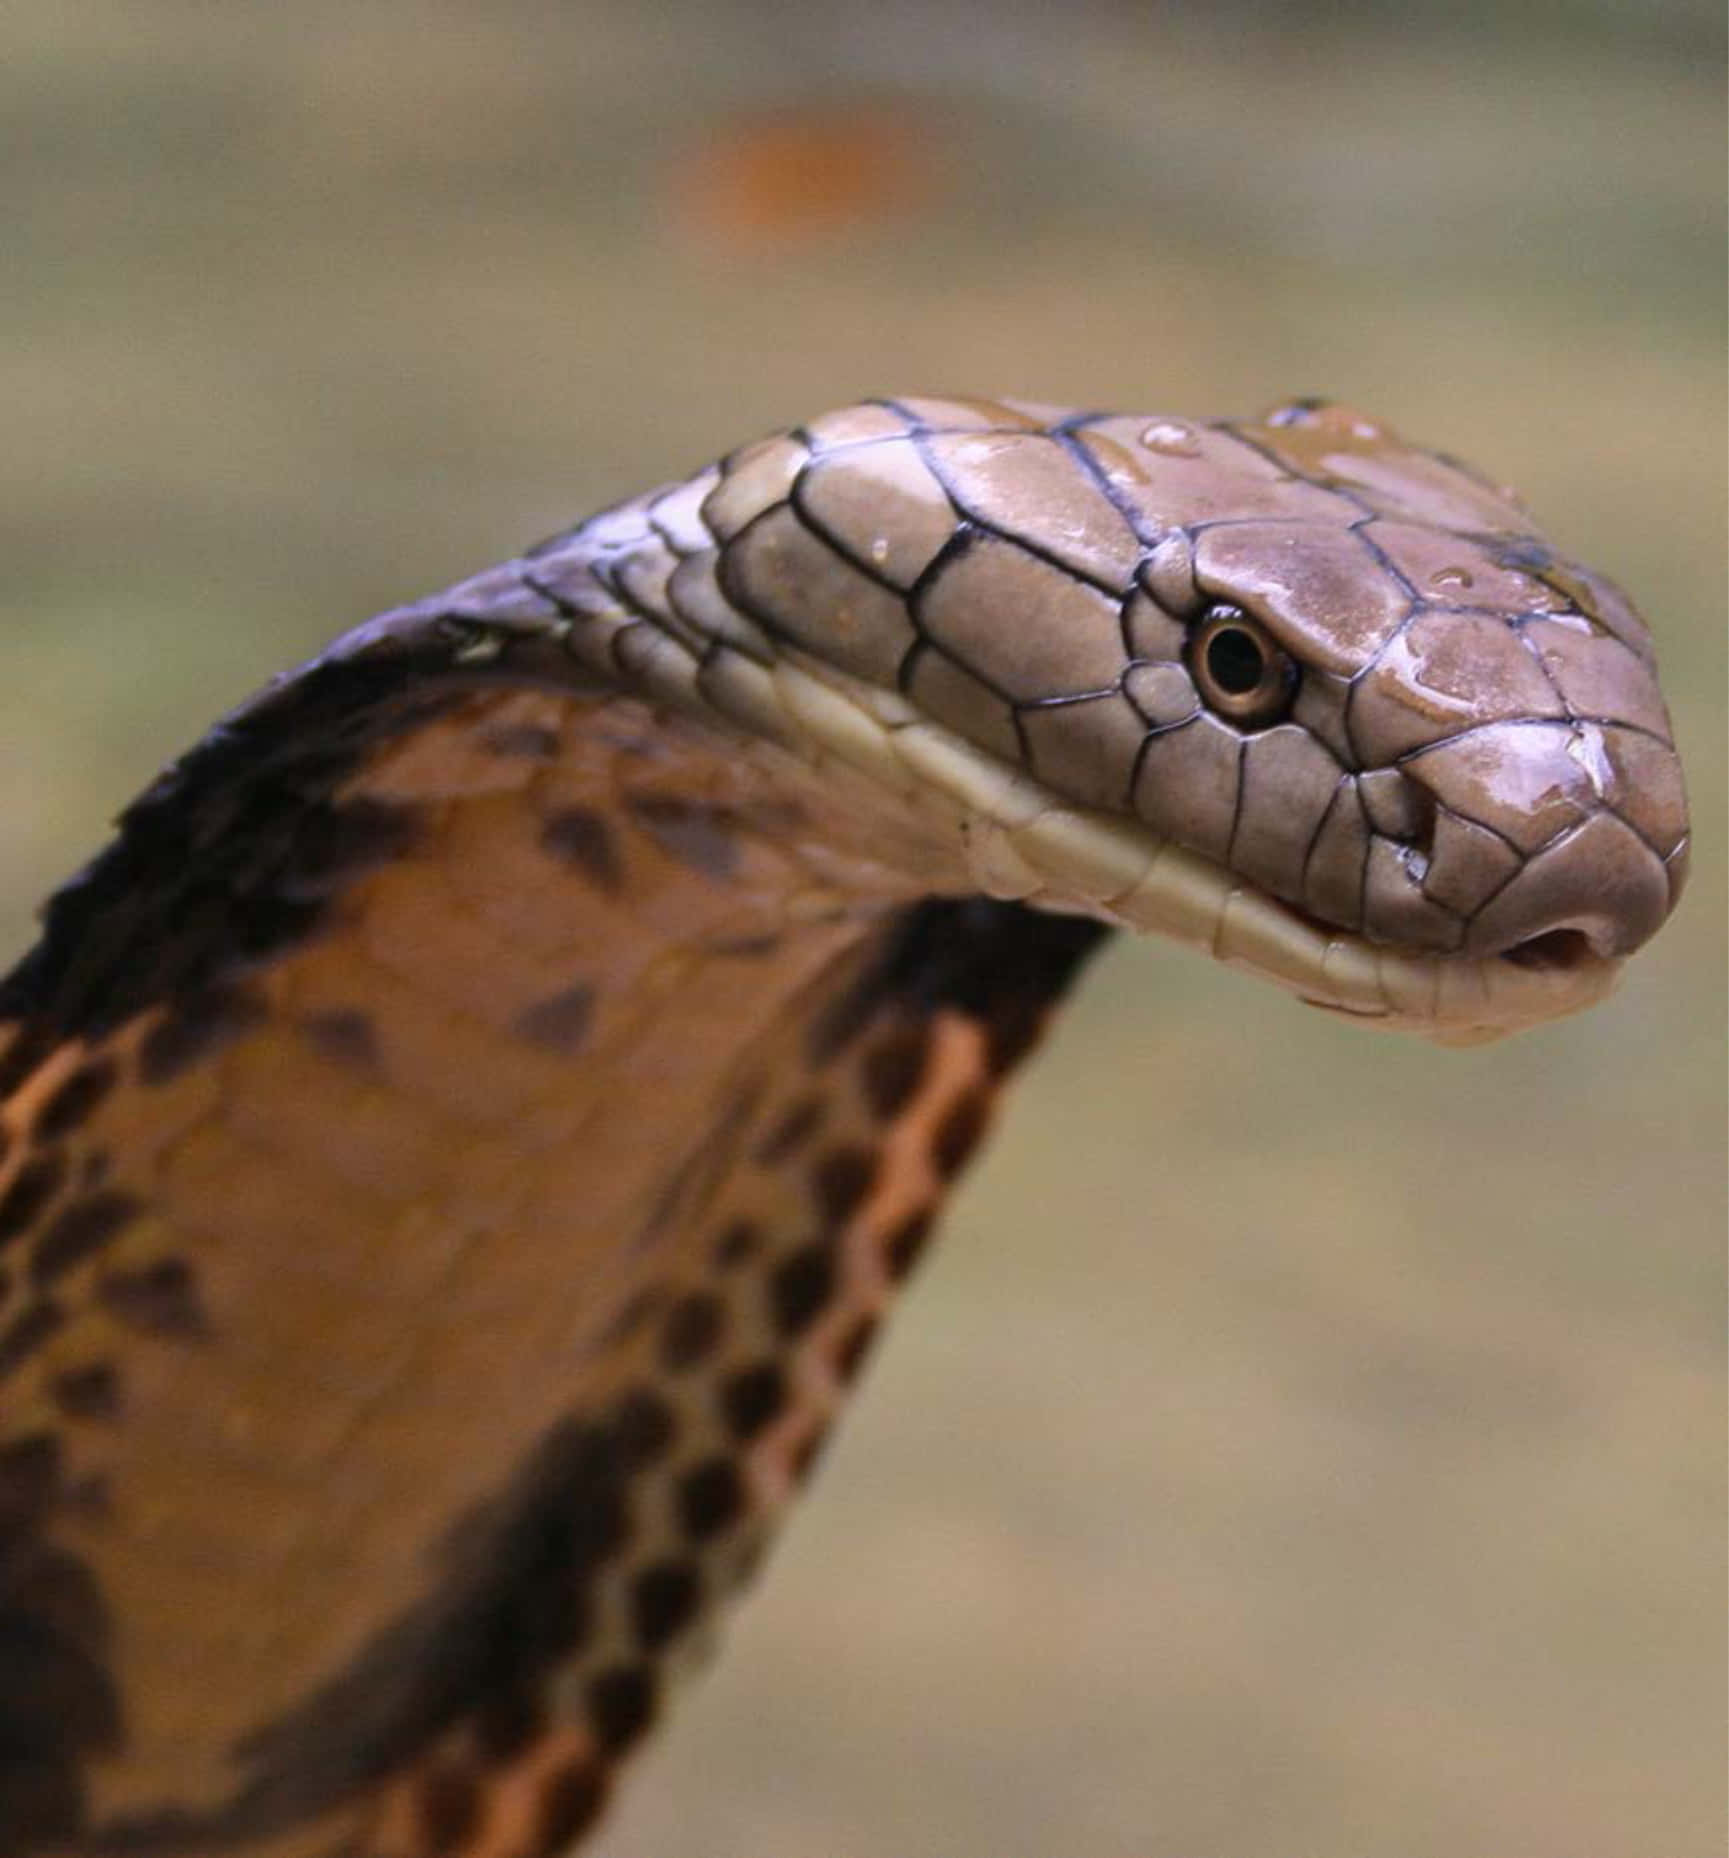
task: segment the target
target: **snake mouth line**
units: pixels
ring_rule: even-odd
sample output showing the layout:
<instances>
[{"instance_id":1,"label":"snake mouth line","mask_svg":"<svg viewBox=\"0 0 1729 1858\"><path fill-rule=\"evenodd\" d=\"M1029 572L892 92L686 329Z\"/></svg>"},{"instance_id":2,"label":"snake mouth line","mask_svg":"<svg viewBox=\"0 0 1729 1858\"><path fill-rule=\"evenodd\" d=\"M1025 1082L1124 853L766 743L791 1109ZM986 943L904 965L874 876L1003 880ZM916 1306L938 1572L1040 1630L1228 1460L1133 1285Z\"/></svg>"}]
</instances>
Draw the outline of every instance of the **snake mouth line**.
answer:
<instances>
[{"instance_id":1,"label":"snake mouth line","mask_svg":"<svg viewBox=\"0 0 1729 1858\"><path fill-rule=\"evenodd\" d=\"M1597 959L1588 937L1582 930L1562 928L1544 932L1503 953L1500 958L1517 966L1539 970L1573 971Z\"/></svg>"},{"instance_id":2,"label":"snake mouth line","mask_svg":"<svg viewBox=\"0 0 1729 1858\"><path fill-rule=\"evenodd\" d=\"M1271 980L1311 1004L1389 1028L1416 1031L1447 1045L1477 1044L1583 1009L1608 995L1624 961L1598 954L1582 932L1565 928L1538 936L1505 954L1477 957L1400 949L1314 918L1206 857L1158 836L1136 819L1070 803L1026 773L926 718L901 697L815 662L786 659L761 669L796 743L862 771L956 834L971 876L988 895L1057 910L1092 914L1116 925L1165 936Z\"/></svg>"}]
</instances>

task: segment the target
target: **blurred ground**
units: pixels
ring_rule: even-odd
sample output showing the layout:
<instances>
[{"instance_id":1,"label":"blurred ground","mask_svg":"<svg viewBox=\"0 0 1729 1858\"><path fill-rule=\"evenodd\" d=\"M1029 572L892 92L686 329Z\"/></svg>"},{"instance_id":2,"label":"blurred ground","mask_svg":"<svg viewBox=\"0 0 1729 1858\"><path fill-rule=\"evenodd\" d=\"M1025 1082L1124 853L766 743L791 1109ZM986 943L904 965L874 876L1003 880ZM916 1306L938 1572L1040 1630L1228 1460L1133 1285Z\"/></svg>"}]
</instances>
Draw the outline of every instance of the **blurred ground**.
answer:
<instances>
[{"instance_id":1,"label":"blurred ground","mask_svg":"<svg viewBox=\"0 0 1729 1858\"><path fill-rule=\"evenodd\" d=\"M1100 969L1023 1093L724 1659L637 1774L604 1850L724 1858L1518 1854L1518 1858L1704 1858L1723 1849L1724 431L1721 22L1701 6L1467 8L1449 36L1375 7L1167 9L961 5L304 4L280 9L17 0L0 27L0 406L1 948L21 949L36 895L98 842L108 813L224 705L340 627L769 426L871 390L958 389L1177 412L1247 411L1296 391L1344 396L1520 485L1552 534L1631 586L1656 623L1694 793L1699 848L1689 903L1606 1010L1501 1048L1444 1055L1355 1033L1184 956L1123 946Z\"/></svg>"}]
</instances>

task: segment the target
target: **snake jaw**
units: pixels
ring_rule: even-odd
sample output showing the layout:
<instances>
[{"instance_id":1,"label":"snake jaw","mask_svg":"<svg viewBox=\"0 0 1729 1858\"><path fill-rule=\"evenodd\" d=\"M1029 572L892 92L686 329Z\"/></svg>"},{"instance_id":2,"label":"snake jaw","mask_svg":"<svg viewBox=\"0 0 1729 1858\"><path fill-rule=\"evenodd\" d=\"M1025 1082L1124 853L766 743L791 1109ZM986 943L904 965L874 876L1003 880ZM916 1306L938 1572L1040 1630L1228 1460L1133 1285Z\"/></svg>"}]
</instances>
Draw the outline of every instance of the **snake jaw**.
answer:
<instances>
[{"instance_id":1,"label":"snake jaw","mask_svg":"<svg viewBox=\"0 0 1729 1858\"><path fill-rule=\"evenodd\" d=\"M1383 1028L1414 1031L1449 1046L1480 1043L1584 1009L1606 997L1619 979L1624 958L1596 952L1583 936L1564 930L1504 953L1464 954L1400 949L1319 919L1123 813L1073 805L1024 771L900 705L884 706L873 687L802 653L761 670L783 715L793 716L804 755L846 767L893 791L956 849L970 885L988 894L1168 938L1268 980L1305 1001Z\"/></svg>"}]
</instances>

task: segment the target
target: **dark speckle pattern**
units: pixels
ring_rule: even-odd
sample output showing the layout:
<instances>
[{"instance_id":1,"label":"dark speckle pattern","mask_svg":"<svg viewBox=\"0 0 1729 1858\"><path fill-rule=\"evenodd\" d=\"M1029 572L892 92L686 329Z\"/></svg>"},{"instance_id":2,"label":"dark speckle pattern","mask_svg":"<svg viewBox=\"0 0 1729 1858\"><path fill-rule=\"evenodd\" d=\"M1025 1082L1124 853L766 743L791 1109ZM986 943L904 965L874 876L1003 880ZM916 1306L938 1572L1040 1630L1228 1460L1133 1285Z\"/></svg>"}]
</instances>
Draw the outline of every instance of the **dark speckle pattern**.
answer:
<instances>
[{"instance_id":1,"label":"dark speckle pattern","mask_svg":"<svg viewBox=\"0 0 1729 1858\"><path fill-rule=\"evenodd\" d=\"M668 1560L650 1564L633 1578L630 1590L630 1611L637 1644L645 1651L659 1651L694 1619L702 1598L702 1578L694 1563L684 1560Z\"/></svg>"},{"instance_id":2,"label":"dark speckle pattern","mask_svg":"<svg viewBox=\"0 0 1729 1858\"><path fill-rule=\"evenodd\" d=\"M618 893L623 883L623 866L611 828L600 814L587 809L571 807L549 815L541 827L540 844L551 856L579 872L595 887L605 893Z\"/></svg>"},{"instance_id":3,"label":"dark speckle pattern","mask_svg":"<svg viewBox=\"0 0 1729 1858\"><path fill-rule=\"evenodd\" d=\"M861 1076L867 1103L873 1115L881 1121L890 1121L903 1109L918 1087L926 1067L928 1042L924 1027L915 1025L898 1032L866 1054Z\"/></svg>"},{"instance_id":4,"label":"dark speckle pattern","mask_svg":"<svg viewBox=\"0 0 1729 1858\"><path fill-rule=\"evenodd\" d=\"M832 1297L835 1280L834 1256L830 1244L818 1241L801 1247L776 1266L769 1280L770 1311L777 1332L787 1339L798 1335L812 1323Z\"/></svg>"},{"instance_id":5,"label":"dark speckle pattern","mask_svg":"<svg viewBox=\"0 0 1729 1858\"><path fill-rule=\"evenodd\" d=\"M527 1007L517 1019L517 1032L531 1043L561 1055L574 1055L585 1045L594 1014L595 990L589 983L578 982L556 994Z\"/></svg>"},{"instance_id":6,"label":"dark speckle pattern","mask_svg":"<svg viewBox=\"0 0 1729 1858\"><path fill-rule=\"evenodd\" d=\"M625 1343L637 1336L666 1301L666 1292L658 1286L645 1286L633 1292L601 1331L600 1341L607 1346Z\"/></svg>"},{"instance_id":7,"label":"dark speckle pattern","mask_svg":"<svg viewBox=\"0 0 1729 1858\"><path fill-rule=\"evenodd\" d=\"M41 1432L0 1447L0 1760L0 1858L23 1858L37 1842L71 1840L82 1830L85 1800L80 1771L86 1757L115 1748L121 1728L118 1700L101 1660L106 1620L100 1594L83 1564L48 1541L47 1527L64 1491L63 1451L57 1438Z\"/></svg>"},{"instance_id":8,"label":"dark speckle pattern","mask_svg":"<svg viewBox=\"0 0 1729 1858\"><path fill-rule=\"evenodd\" d=\"M602 1747L615 1754L637 1741L651 1725L656 1707L655 1682L650 1668L632 1665L614 1667L599 1674L588 1686L586 1709Z\"/></svg>"},{"instance_id":9,"label":"dark speckle pattern","mask_svg":"<svg viewBox=\"0 0 1729 1858\"><path fill-rule=\"evenodd\" d=\"M178 998L163 1018L152 1027L141 1042L138 1057L138 1079L148 1087L167 1084L255 1026L264 1017L261 1005L240 987L213 984Z\"/></svg>"},{"instance_id":10,"label":"dark speckle pattern","mask_svg":"<svg viewBox=\"0 0 1729 1858\"><path fill-rule=\"evenodd\" d=\"M106 1246L139 1214L143 1203L124 1191L107 1189L72 1203L54 1218L41 1233L30 1258L30 1278L38 1288L48 1287Z\"/></svg>"},{"instance_id":11,"label":"dark speckle pattern","mask_svg":"<svg viewBox=\"0 0 1729 1858\"><path fill-rule=\"evenodd\" d=\"M557 755L561 740L555 730L534 724L496 724L482 730L479 740L488 752L505 759L550 760Z\"/></svg>"},{"instance_id":12,"label":"dark speckle pattern","mask_svg":"<svg viewBox=\"0 0 1729 1858\"><path fill-rule=\"evenodd\" d=\"M625 1468L638 1468L654 1462L670 1448L676 1438L677 1424L672 1408L654 1389L644 1387L631 1390L618 1401L611 1418L611 1434Z\"/></svg>"},{"instance_id":13,"label":"dark speckle pattern","mask_svg":"<svg viewBox=\"0 0 1729 1858\"><path fill-rule=\"evenodd\" d=\"M757 1150L756 1159L760 1165L773 1166L792 1157L806 1145L824 1121L827 1108L825 1099L819 1094L809 1093L793 1104L772 1128Z\"/></svg>"},{"instance_id":14,"label":"dark speckle pattern","mask_svg":"<svg viewBox=\"0 0 1729 1858\"><path fill-rule=\"evenodd\" d=\"M744 1495L737 1468L731 1458L716 1456L702 1461L683 1475L676 1488L675 1498L678 1517L685 1534L693 1542L704 1542L728 1528L742 1512Z\"/></svg>"},{"instance_id":15,"label":"dark speckle pattern","mask_svg":"<svg viewBox=\"0 0 1729 1858\"><path fill-rule=\"evenodd\" d=\"M62 1487L60 1506L70 1516L76 1516L85 1522L104 1522L113 1516L113 1498L112 1479L107 1473L98 1471L82 1473L67 1480Z\"/></svg>"},{"instance_id":16,"label":"dark speckle pattern","mask_svg":"<svg viewBox=\"0 0 1729 1858\"><path fill-rule=\"evenodd\" d=\"M118 1417L120 1410L120 1390L118 1373L111 1363L99 1363L67 1370L56 1376L51 1384L50 1392L60 1411L68 1417L91 1421L110 1421Z\"/></svg>"},{"instance_id":17,"label":"dark speckle pattern","mask_svg":"<svg viewBox=\"0 0 1729 1858\"><path fill-rule=\"evenodd\" d=\"M61 1477L61 1449L55 1437L39 1432L0 1447L0 1530L21 1531L26 1527L37 1528L46 1518Z\"/></svg>"},{"instance_id":18,"label":"dark speckle pattern","mask_svg":"<svg viewBox=\"0 0 1729 1858\"><path fill-rule=\"evenodd\" d=\"M371 1016L358 1007L330 1009L304 1015L299 1022L299 1030L308 1045L322 1056L334 1062L364 1070L376 1069L379 1062L377 1035Z\"/></svg>"},{"instance_id":19,"label":"dark speckle pattern","mask_svg":"<svg viewBox=\"0 0 1729 1858\"><path fill-rule=\"evenodd\" d=\"M719 1395L720 1408L730 1432L741 1442L749 1440L775 1419L783 1409L788 1396L785 1375L779 1362L771 1358L735 1371L722 1385Z\"/></svg>"},{"instance_id":20,"label":"dark speckle pattern","mask_svg":"<svg viewBox=\"0 0 1729 1858\"><path fill-rule=\"evenodd\" d=\"M738 860L738 848L731 822L717 809L666 795L631 795L625 801L633 815L670 858L712 881L724 882L734 874Z\"/></svg>"},{"instance_id":21,"label":"dark speckle pattern","mask_svg":"<svg viewBox=\"0 0 1729 1858\"><path fill-rule=\"evenodd\" d=\"M716 1264L725 1271L743 1264L761 1248L762 1236L759 1228L752 1221L740 1219L734 1221L724 1228L715 1242L714 1257Z\"/></svg>"},{"instance_id":22,"label":"dark speckle pattern","mask_svg":"<svg viewBox=\"0 0 1729 1858\"><path fill-rule=\"evenodd\" d=\"M96 1058L81 1065L55 1090L41 1108L34 1131L39 1140L53 1140L72 1132L82 1124L110 1092L118 1076L117 1068L110 1058Z\"/></svg>"},{"instance_id":23,"label":"dark speckle pattern","mask_svg":"<svg viewBox=\"0 0 1729 1858\"><path fill-rule=\"evenodd\" d=\"M36 1354L47 1341L65 1326L65 1313L54 1302L40 1301L27 1304L0 1329L0 1373L9 1372Z\"/></svg>"},{"instance_id":24,"label":"dark speckle pattern","mask_svg":"<svg viewBox=\"0 0 1729 1858\"><path fill-rule=\"evenodd\" d=\"M819 1209L831 1227L838 1227L850 1217L868 1192L876 1176L877 1158L870 1150L858 1146L835 1149L824 1155L814 1170L813 1185Z\"/></svg>"},{"instance_id":25,"label":"dark speckle pattern","mask_svg":"<svg viewBox=\"0 0 1729 1858\"><path fill-rule=\"evenodd\" d=\"M415 852L423 837L424 821L418 806L359 796L337 806L322 806L309 811L296 834L289 881L295 889L322 891L341 881Z\"/></svg>"},{"instance_id":26,"label":"dark speckle pattern","mask_svg":"<svg viewBox=\"0 0 1729 1858\"><path fill-rule=\"evenodd\" d=\"M210 1326L198 1295L194 1271L186 1260L171 1256L137 1268L115 1271L103 1277L97 1285L97 1297L123 1324L142 1333L166 1339L193 1340L209 1334Z\"/></svg>"},{"instance_id":27,"label":"dark speckle pattern","mask_svg":"<svg viewBox=\"0 0 1729 1858\"><path fill-rule=\"evenodd\" d=\"M4 1196L0 1196L0 1247L27 1231L60 1190L65 1174L64 1160L56 1150L34 1157L21 1168Z\"/></svg>"},{"instance_id":28,"label":"dark speckle pattern","mask_svg":"<svg viewBox=\"0 0 1729 1858\"><path fill-rule=\"evenodd\" d=\"M667 1313L661 1331L660 1360L669 1373L680 1373L690 1368L710 1354L720 1338L723 1325L723 1307L717 1298L703 1291L692 1291L677 1299Z\"/></svg>"}]
</instances>

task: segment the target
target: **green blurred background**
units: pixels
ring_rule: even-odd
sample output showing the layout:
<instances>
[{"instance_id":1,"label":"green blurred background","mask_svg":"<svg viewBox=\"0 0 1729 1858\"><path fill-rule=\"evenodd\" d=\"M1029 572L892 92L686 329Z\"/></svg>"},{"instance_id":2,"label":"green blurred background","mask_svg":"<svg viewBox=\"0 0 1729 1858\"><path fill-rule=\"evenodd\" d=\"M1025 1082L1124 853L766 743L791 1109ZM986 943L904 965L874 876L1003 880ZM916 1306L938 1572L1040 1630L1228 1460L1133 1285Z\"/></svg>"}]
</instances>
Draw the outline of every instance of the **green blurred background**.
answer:
<instances>
[{"instance_id":1,"label":"green blurred background","mask_svg":"<svg viewBox=\"0 0 1729 1858\"><path fill-rule=\"evenodd\" d=\"M1555 538L1630 585L1655 622L1694 794L1699 849L1688 904L1605 1010L1504 1046L1454 1055L1360 1033L1181 954L1123 945L1100 966L1018 1100L722 1662L636 1773L603 1850L713 1858L1200 1858L1203 1854L1704 1858L1723 1849L1724 292L1722 23L1713 4L1465 6L1423 23L1402 8L977 4L211 4L14 0L0 23L0 679L0 945L21 949L36 896L101 839L105 817L220 709L335 630L768 427L870 391L966 389L1145 410L1245 413L1293 392L1341 396L1518 484Z\"/></svg>"}]
</instances>

